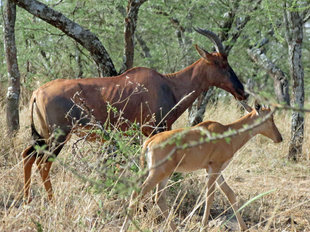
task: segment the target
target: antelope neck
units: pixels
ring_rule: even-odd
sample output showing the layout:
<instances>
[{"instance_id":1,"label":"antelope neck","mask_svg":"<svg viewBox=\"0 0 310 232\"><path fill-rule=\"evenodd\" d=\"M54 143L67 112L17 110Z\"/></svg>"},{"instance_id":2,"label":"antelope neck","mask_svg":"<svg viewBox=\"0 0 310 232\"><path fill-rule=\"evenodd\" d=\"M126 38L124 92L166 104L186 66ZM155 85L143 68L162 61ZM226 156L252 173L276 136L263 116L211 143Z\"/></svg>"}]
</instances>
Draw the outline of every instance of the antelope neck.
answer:
<instances>
[{"instance_id":1,"label":"antelope neck","mask_svg":"<svg viewBox=\"0 0 310 232\"><path fill-rule=\"evenodd\" d=\"M238 135L232 136L232 137L230 142L232 146L233 152L234 153L238 150L253 137L256 135L257 135L258 131L257 128L253 128L255 129L245 131L237 134ZM243 128L245 124L249 126L252 125L255 119L253 117L254 112L252 110L252 112L244 116L238 120L232 123L227 125L227 129L229 128L235 130L239 130Z\"/></svg>"},{"instance_id":2,"label":"antelope neck","mask_svg":"<svg viewBox=\"0 0 310 232\"><path fill-rule=\"evenodd\" d=\"M174 93L177 102L179 102L182 98L188 94L191 94L183 101L188 103L187 105L191 104L202 92L208 90L203 87L206 85L207 79L206 72L201 71L204 69L199 67L200 62L202 62L200 58L196 62L180 71L179 71L175 73L167 74L163 75L168 78L168 79L171 84L171 88Z\"/></svg>"}]
</instances>

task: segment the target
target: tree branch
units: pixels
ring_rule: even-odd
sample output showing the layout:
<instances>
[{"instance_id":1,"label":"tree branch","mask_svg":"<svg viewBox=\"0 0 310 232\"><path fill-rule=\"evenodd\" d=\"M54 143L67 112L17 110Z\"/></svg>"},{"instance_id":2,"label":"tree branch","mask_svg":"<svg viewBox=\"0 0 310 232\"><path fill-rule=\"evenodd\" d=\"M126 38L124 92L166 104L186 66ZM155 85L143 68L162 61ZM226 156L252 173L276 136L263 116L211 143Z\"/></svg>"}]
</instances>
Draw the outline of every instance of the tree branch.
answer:
<instances>
[{"instance_id":1,"label":"tree branch","mask_svg":"<svg viewBox=\"0 0 310 232\"><path fill-rule=\"evenodd\" d=\"M231 30L233 23L234 22L236 13L239 7L240 0L238 0L233 3L233 4L230 8L230 9L225 15L226 20L220 24L221 29L222 29L220 33L219 34L219 38L223 41L227 41L229 37L229 33L227 33Z\"/></svg>"},{"instance_id":2,"label":"tree branch","mask_svg":"<svg viewBox=\"0 0 310 232\"><path fill-rule=\"evenodd\" d=\"M290 103L289 86L287 77L281 69L275 65L272 61L268 59L265 53L259 48L254 48L248 49L247 50L248 55L251 57L252 61L253 61L261 67L263 67L266 71L274 80L274 87L278 102L285 102L289 107Z\"/></svg>"},{"instance_id":3,"label":"tree branch","mask_svg":"<svg viewBox=\"0 0 310 232\"><path fill-rule=\"evenodd\" d=\"M149 48L144 40L141 35L137 34L136 33L136 38L142 49L143 53L143 55L142 56L146 58L148 58L152 57L150 53L150 49Z\"/></svg>"},{"instance_id":4,"label":"tree branch","mask_svg":"<svg viewBox=\"0 0 310 232\"><path fill-rule=\"evenodd\" d=\"M310 18L310 10L309 10L305 11L305 13L303 19L303 24L305 24Z\"/></svg>"},{"instance_id":5,"label":"tree branch","mask_svg":"<svg viewBox=\"0 0 310 232\"><path fill-rule=\"evenodd\" d=\"M225 47L225 50L228 55L230 51L243 31L243 30L248 22L250 21L251 17L251 16L249 13L242 21L237 24L237 30L235 32L231 33L230 34L230 44ZM248 12L252 12L257 10L262 0L259 0L255 2L254 7Z\"/></svg>"},{"instance_id":6,"label":"tree branch","mask_svg":"<svg viewBox=\"0 0 310 232\"><path fill-rule=\"evenodd\" d=\"M176 33L179 44L179 45L182 49L184 46L184 36L185 28L181 25L180 20L170 15L170 13L165 12L160 10L155 13L161 15L168 17L168 18L171 23L173 27L174 28L176 29Z\"/></svg>"},{"instance_id":7,"label":"tree branch","mask_svg":"<svg viewBox=\"0 0 310 232\"><path fill-rule=\"evenodd\" d=\"M121 73L133 67L134 55L134 44L135 32L137 24L137 21L139 9L142 4L148 0L128 0L128 3L126 11L127 13L125 20L125 31L124 33L125 47L123 59L123 65L120 71L120 73Z\"/></svg>"},{"instance_id":8,"label":"tree branch","mask_svg":"<svg viewBox=\"0 0 310 232\"><path fill-rule=\"evenodd\" d=\"M85 48L89 51L93 59L97 65L99 74L101 76L112 76L117 74L113 63L108 53L96 35L92 33L87 29L85 29L78 24L72 21L59 12L54 10L46 5L38 1L34 0L11 0L15 2L18 6L23 8L31 14L41 19L57 28L62 31L68 36L72 38L79 43Z\"/></svg>"}]
</instances>

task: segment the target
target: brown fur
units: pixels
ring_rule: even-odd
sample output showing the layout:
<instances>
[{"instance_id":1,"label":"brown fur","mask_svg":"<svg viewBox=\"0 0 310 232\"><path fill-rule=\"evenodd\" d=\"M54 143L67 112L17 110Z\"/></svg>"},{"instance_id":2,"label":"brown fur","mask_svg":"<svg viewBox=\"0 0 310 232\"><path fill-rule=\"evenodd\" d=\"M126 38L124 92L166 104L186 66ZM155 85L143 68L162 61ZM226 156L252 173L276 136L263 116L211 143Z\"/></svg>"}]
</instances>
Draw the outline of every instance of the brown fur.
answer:
<instances>
[{"instance_id":1,"label":"brown fur","mask_svg":"<svg viewBox=\"0 0 310 232\"><path fill-rule=\"evenodd\" d=\"M151 190L157 185L159 185L159 190L163 192L159 198L158 203L161 210L166 217L168 216L168 208L165 202L164 191L165 184L170 176L174 172L189 172L201 169L205 169L209 176L206 203L203 219L203 226L206 226L213 200L216 181L230 202L234 210L241 229L243 230L247 229L246 225L237 210L235 194L225 181L221 172L228 164L237 150L243 146L248 140L257 134L261 134L271 139L276 143L281 142L282 137L274 123L272 116L264 122L251 130L239 133L231 137L230 141L222 139L212 142L208 142L182 149L175 144L182 144L180 146L199 142L201 138L206 139L209 133L222 134L230 130L238 130L242 129L244 125L251 125L258 119L265 116L270 113L270 109L261 109L258 104L257 110L253 109L250 113L233 123L226 125L213 121L205 121L188 130L184 129L179 129L163 132L155 135L146 141L144 144L142 152L146 153L150 162L148 176L141 188L141 197ZM138 194L134 191L129 208L133 208ZM128 225L128 217L123 226L124 231ZM172 230L176 230L176 226L171 222L170 226Z\"/></svg>"}]
</instances>

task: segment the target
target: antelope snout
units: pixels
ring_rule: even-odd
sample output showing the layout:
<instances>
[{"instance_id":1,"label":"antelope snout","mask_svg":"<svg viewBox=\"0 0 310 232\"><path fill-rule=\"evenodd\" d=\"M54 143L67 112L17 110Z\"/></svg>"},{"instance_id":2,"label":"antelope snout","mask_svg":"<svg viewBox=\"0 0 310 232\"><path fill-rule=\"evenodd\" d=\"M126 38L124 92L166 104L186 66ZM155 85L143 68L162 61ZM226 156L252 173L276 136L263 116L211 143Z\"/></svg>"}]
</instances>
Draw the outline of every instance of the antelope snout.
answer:
<instances>
[{"instance_id":1,"label":"antelope snout","mask_svg":"<svg viewBox=\"0 0 310 232\"><path fill-rule=\"evenodd\" d=\"M245 100L249 97L249 94L247 92L243 91L237 91L237 95L235 95L235 98L240 101Z\"/></svg>"},{"instance_id":2,"label":"antelope snout","mask_svg":"<svg viewBox=\"0 0 310 232\"><path fill-rule=\"evenodd\" d=\"M249 93L245 92L244 93L244 97L246 100L249 96Z\"/></svg>"}]
</instances>

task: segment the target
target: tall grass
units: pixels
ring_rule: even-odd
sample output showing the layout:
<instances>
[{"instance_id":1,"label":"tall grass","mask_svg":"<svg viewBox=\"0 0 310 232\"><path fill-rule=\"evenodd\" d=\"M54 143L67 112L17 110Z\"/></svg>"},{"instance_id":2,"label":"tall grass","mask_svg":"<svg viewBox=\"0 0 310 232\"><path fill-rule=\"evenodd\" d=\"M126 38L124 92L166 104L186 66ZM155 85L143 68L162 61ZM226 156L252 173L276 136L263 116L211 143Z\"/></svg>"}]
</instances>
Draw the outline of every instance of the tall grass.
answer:
<instances>
[{"instance_id":1,"label":"tall grass","mask_svg":"<svg viewBox=\"0 0 310 232\"><path fill-rule=\"evenodd\" d=\"M139 145L123 140L122 146L124 150L116 151L114 158L110 160L105 151L109 144L105 145L83 141L75 143L78 139L73 137L60 154L54 163L51 173L55 199L53 203L48 203L41 179L34 168L31 188L33 199L29 205L24 206L22 202L23 172L20 154L30 141L29 123L27 119L28 109L21 109L21 128L13 142L5 136L1 136L0 145L1 152L0 159L0 231L119 231L125 216L125 211L131 191L141 183L139 169L135 164L139 155ZM241 212L244 219L251 231L310 231L310 187L309 124L307 120L305 127L304 159L297 163L292 163L287 160L288 145L290 136L290 112L283 111L276 114L275 121L284 139L283 143L275 144L270 140L261 136L256 136L239 151L224 172L224 176L237 195L240 205L250 202ZM206 181L206 176L202 170L194 173L185 175L167 183L170 187L167 196L168 204L171 208L171 220L175 221L181 231L199 231L201 220ZM232 217L233 212L228 202L217 189L211 213L213 220L209 222L210 231L229 231L238 229L235 218L226 221ZM149 196L144 203L144 207L133 217L138 226L144 231L168 231L168 223L160 214L159 210ZM228 103L222 102L208 106L205 119L228 123L240 118L243 114L236 102L232 101ZM187 115L185 113L174 125L174 127L184 127ZM0 134L5 135L5 124L4 117L0 117ZM132 231L137 231L135 227L131 226Z\"/></svg>"}]
</instances>

